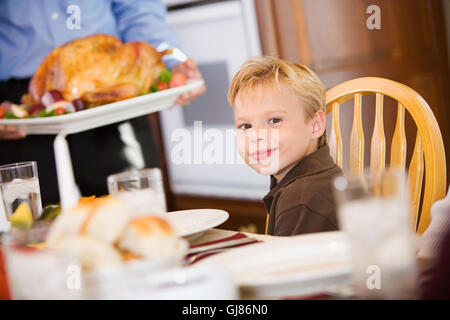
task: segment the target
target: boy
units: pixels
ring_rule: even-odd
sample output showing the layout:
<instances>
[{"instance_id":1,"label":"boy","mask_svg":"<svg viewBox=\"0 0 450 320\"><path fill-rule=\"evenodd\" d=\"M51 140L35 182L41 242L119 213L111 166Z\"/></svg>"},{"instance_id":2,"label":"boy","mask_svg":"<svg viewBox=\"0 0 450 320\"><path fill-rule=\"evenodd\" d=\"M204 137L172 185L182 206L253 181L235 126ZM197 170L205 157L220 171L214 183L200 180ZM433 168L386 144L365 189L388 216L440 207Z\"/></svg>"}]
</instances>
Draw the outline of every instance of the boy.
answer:
<instances>
[{"instance_id":1,"label":"boy","mask_svg":"<svg viewBox=\"0 0 450 320\"><path fill-rule=\"evenodd\" d=\"M234 108L234 116L237 129L238 152L248 165L259 173L271 176L270 192L263 199L269 216L267 233L271 235L286 236L318 232L338 230L335 204L331 187L331 183L334 177L342 173L329 154L329 148L326 143L325 96L325 88L316 75L305 66L269 57L249 59L234 76L228 94L228 100Z\"/></svg>"}]
</instances>

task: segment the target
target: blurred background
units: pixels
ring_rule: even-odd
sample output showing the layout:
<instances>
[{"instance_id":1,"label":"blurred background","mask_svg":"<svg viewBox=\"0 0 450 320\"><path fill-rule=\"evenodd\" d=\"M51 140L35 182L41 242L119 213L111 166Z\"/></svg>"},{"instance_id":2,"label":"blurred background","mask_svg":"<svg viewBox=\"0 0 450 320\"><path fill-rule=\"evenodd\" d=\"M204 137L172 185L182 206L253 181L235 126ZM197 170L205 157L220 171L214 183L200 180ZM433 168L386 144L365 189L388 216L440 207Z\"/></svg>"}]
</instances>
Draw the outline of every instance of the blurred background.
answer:
<instances>
[{"instance_id":1,"label":"blurred background","mask_svg":"<svg viewBox=\"0 0 450 320\"><path fill-rule=\"evenodd\" d=\"M227 129L234 129L232 110L225 98L231 78L246 58L256 55L270 55L307 65L315 71L328 89L342 82L359 77L368 76L383 77L400 82L414 89L428 102L438 121L447 153L447 172L449 172L450 128L450 112L448 104L450 97L450 0L201 0L164 0L168 7L168 23L180 37L183 42L186 53L197 61L207 84L207 93L185 108L175 108L149 116L159 148L166 189L168 211L196 208L214 208L227 210L231 217L221 228L235 230L264 233L266 212L261 199L268 192L269 178L255 173L243 163L223 164L218 163L176 164L171 160L171 153L176 141L172 141L174 130L182 128L194 134L199 132L194 126L194 121L202 121L201 130L216 129L225 135ZM375 96L363 98L363 123L366 145L366 160L368 165L371 138L375 111ZM385 97L384 104L384 125L386 141L390 141L393 134L397 109L396 103ZM349 140L353 115L352 104L341 106L341 126L343 141ZM380 29L369 29L366 22L372 14L365 12L371 4L380 8ZM415 126L408 114L406 120L406 131L408 143L407 164L411 157L415 136ZM344 170L348 160L344 142ZM386 159L390 158L390 143L387 143ZM203 148L209 145L209 141L203 141Z\"/></svg>"}]
</instances>

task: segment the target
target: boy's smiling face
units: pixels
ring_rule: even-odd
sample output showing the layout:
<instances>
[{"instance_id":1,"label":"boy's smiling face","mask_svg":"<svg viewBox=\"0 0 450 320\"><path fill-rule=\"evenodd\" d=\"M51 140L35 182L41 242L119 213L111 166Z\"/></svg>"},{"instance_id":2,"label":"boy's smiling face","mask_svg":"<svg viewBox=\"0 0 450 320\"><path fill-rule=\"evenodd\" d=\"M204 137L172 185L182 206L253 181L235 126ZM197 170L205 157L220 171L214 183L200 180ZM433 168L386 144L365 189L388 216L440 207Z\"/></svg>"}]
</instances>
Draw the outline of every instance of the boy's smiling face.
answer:
<instances>
[{"instance_id":1,"label":"boy's smiling face","mask_svg":"<svg viewBox=\"0 0 450 320\"><path fill-rule=\"evenodd\" d=\"M302 101L296 93L281 82L279 88L269 84L257 85L246 91L238 93L235 100L234 113L235 123L237 130L237 142L239 154L246 162L250 166L258 172L267 175L274 175L279 182L291 168L300 160L317 149L317 131L313 124L315 120L307 117Z\"/></svg>"}]
</instances>

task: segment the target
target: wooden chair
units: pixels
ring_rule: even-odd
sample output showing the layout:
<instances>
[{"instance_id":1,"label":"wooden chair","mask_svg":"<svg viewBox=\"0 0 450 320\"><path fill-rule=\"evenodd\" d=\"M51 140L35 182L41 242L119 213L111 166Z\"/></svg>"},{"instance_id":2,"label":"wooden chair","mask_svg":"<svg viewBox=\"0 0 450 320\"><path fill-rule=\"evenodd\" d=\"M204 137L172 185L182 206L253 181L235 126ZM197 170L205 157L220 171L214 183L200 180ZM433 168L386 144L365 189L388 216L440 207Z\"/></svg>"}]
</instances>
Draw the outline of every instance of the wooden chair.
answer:
<instances>
[{"instance_id":1,"label":"wooden chair","mask_svg":"<svg viewBox=\"0 0 450 320\"><path fill-rule=\"evenodd\" d=\"M446 165L445 154L442 136L436 119L431 109L427 103L417 92L405 85L391 80L373 77L364 77L342 83L327 91L326 95L327 115L331 112L332 124L329 140L330 152L336 163L342 168L343 141L341 135L339 116L339 106L354 98L354 113L350 141L349 168L350 172L362 175L364 167L364 138L361 115L362 103L362 95L375 94L376 98L376 107L374 129L371 141L370 160L370 169L385 170L385 158L386 142L383 124L383 97L388 96L398 101L396 125L392 139L390 165L405 169L406 161L405 109L410 113L417 127L416 139L413 153L408 170L408 187L412 203L412 218L418 234L422 234L428 226L430 221L430 210L433 203L445 196L446 182ZM422 190L423 197L420 216L418 214ZM425 183L422 189L424 170L425 169Z\"/></svg>"}]
</instances>

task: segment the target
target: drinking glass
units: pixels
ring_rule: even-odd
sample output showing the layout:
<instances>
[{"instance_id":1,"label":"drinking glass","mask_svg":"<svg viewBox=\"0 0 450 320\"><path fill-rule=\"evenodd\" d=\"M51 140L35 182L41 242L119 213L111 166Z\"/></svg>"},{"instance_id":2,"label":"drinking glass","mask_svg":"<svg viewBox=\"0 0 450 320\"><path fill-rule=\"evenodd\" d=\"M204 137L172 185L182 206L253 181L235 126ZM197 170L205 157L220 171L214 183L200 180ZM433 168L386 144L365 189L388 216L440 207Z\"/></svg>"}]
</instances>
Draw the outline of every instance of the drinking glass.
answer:
<instances>
[{"instance_id":1,"label":"drinking glass","mask_svg":"<svg viewBox=\"0 0 450 320\"><path fill-rule=\"evenodd\" d=\"M366 170L362 176L350 175L343 177L337 177L334 181L334 192L338 207L338 218L340 227L348 236L350 242L353 272L353 284L356 296L363 299L405 299L416 298L417 292L417 269L415 257L415 238L410 218L410 209L408 195L406 188L406 177L403 171L391 170L384 172L377 172Z\"/></svg>"},{"instance_id":2,"label":"drinking glass","mask_svg":"<svg viewBox=\"0 0 450 320\"><path fill-rule=\"evenodd\" d=\"M10 298L17 300L33 300L37 299L41 300L54 299L80 299L81 295L82 283L80 267L78 261L67 253L56 252L46 249L44 245L46 236L49 228L49 224L42 222L34 222L32 229L12 229L10 232L2 234L0 239L6 276L8 283Z\"/></svg>"},{"instance_id":3,"label":"drinking glass","mask_svg":"<svg viewBox=\"0 0 450 320\"><path fill-rule=\"evenodd\" d=\"M14 212L22 203L26 202L30 209L33 219L37 220L40 216L42 212L42 206L38 175L37 163L34 161L29 161L4 165L0 166L0 189L2 204L7 219L9 219Z\"/></svg>"},{"instance_id":4,"label":"drinking glass","mask_svg":"<svg viewBox=\"0 0 450 320\"><path fill-rule=\"evenodd\" d=\"M111 175L107 179L107 183L109 194L125 201L132 208L134 215L146 215L150 214L155 215L162 215L167 212L162 176L161 172L159 168L148 168L150 169L133 170Z\"/></svg>"}]
</instances>

